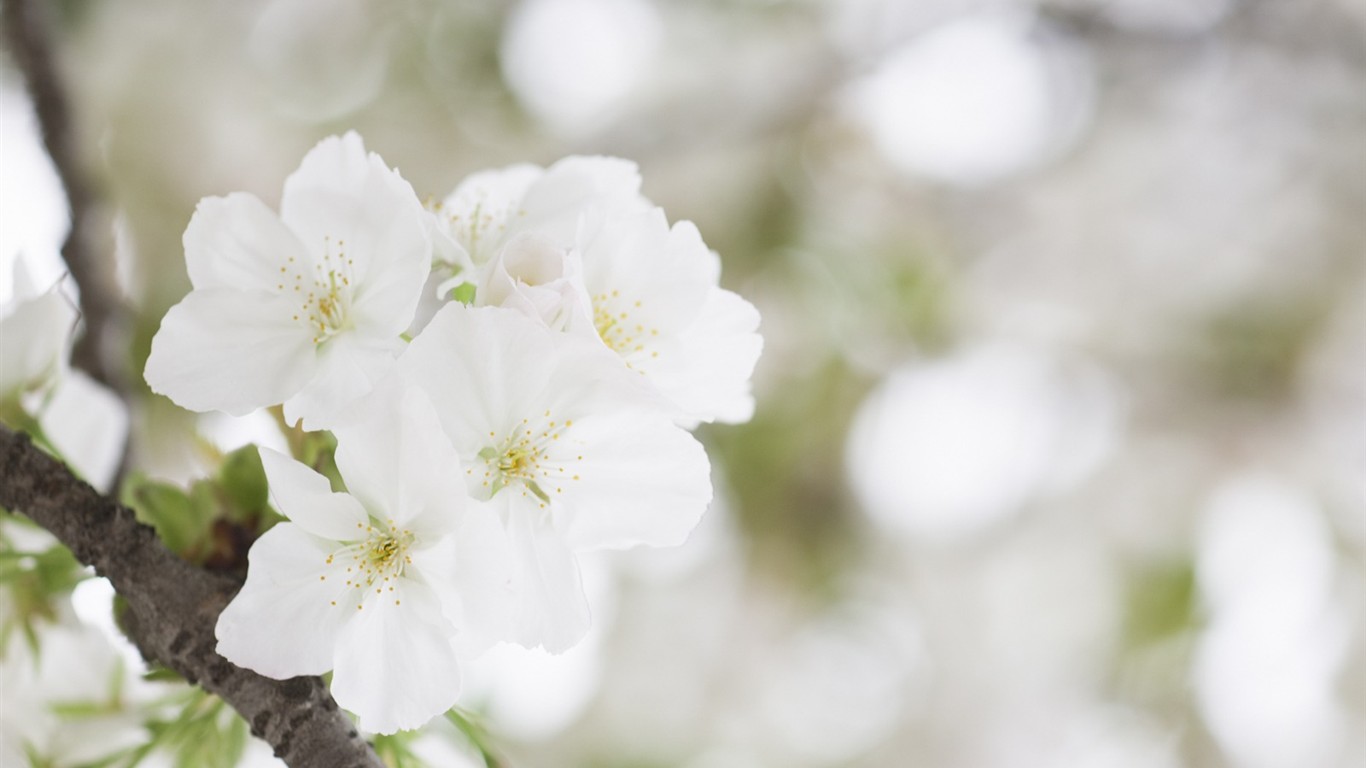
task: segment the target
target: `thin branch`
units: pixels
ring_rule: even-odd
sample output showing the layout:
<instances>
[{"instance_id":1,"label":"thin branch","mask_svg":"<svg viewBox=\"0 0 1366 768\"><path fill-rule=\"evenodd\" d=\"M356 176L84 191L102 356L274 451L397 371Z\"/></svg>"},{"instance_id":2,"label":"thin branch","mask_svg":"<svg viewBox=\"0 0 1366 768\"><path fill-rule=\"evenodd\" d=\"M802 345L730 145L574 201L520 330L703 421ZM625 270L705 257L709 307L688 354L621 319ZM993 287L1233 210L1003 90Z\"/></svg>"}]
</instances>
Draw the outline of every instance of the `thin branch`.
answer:
<instances>
[{"instance_id":1,"label":"thin branch","mask_svg":"<svg viewBox=\"0 0 1366 768\"><path fill-rule=\"evenodd\" d=\"M300 677L279 682L235 666L216 653L214 628L219 614L241 584L228 577L204 571L177 557L163 546L151 529L137 522L132 511L104 497L33 445L28 436L0 426L0 507L24 514L50 532L82 561L107 578L128 603L128 632L143 654L167 666L232 705L250 725L252 733L268 742L291 768L382 768L382 763L337 706L319 677Z\"/></svg>"},{"instance_id":2,"label":"thin branch","mask_svg":"<svg viewBox=\"0 0 1366 768\"><path fill-rule=\"evenodd\" d=\"M113 289L110 266L96 243L93 188L83 171L67 93L58 71L51 43L55 3L29 0L6 0L1 4L5 41L24 79L35 108L44 143L65 191L70 214L70 230L62 248L62 256L80 294L80 306L86 330L73 349L72 364L118 393L122 389L102 350L110 348L104 338L120 319L122 307Z\"/></svg>"}]
</instances>

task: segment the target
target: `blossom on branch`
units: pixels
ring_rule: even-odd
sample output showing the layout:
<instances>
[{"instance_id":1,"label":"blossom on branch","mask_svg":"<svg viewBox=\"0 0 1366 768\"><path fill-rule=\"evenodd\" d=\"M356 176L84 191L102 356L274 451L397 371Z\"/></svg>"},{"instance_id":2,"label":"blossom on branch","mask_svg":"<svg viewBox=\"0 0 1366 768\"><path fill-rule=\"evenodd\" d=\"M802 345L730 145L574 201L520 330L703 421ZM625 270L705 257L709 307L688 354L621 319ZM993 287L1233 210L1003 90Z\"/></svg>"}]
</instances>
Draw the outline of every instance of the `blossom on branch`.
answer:
<instances>
[{"instance_id":1,"label":"blossom on branch","mask_svg":"<svg viewBox=\"0 0 1366 768\"><path fill-rule=\"evenodd\" d=\"M574 552L602 547L661 546L682 544L711 501L709 463L701 444L673 423L652 394L596 342L551 330L516 311L451 304L443 308L399 360L400 373L431 395L441 423L459 455L469 495L496 508L516 552L516 612L510 640L556 652L569 648L585 634L590 621Z\"/></svg>"},{"instance_id":2,"label":"blossom on branch","mask_svg":"<svg viewBox=\"0 0 1366 768\"><path fill-rule=\"evenodd\" d=\"M287 420L313 430L329 425L346 406L367 393L390 367L412 318L432 260L427 217L410 185L376 155L366 153L359 135L352 133L320 141L285 183L279 216L253 195L241 193L201 201L183 237L192 292L168 312L154 340L144 375L152 389L188 409L243 415L258 408L283 403Z\"/></svg>"},{"instance_id":3,"label":"blossom on branch","mask_svg":"<svg viewBox=\"0 0 1366 768\"><path fill-rule=\"evenodd\" d=\"M435 206L435 215L453 244L452 264L465 264L478 269L493 260L502 247L519 235L535 235L557 248L571 248L584 230L592 231L610 217L648 209L649 204L640 194L641 179L636 164L619 158L572 156L543 169L525 164L471 174L448 196Z\"/></svg>"},{"instance_id":4,"label":"blossom on branch","mask_svg":"<svg viewBox=\"0 0 1366 768\"><path fill-rule=\"evenodd\" d=\"M21 257L14 264L14 294L0 312L0 419L20 422L17 426L38 433L47 447L57 453L79 475L101 491L108 491L121 459L128 430L128 414L118 396L80 370L71 369L69 358L78 322L78 309L61 291L61 280L39 293Z\"/></svg>"},{"instance_id":5,"label":"blossom on branch","mask_svg":"<svg viewBox=\"0 0 1366 768\"><path fill-rule=\"evenodd\" d=\"M453 706L460 689L459 658L492 642L478 627L501 625L510 564L505 538L492 512L467 503L458 469L460 460L440 428L431 405L419 391L380 391L362 418L338 429L337 465L349 493L334 493L326 478L294 460L263 447L261 453L274 505L290 520L267 531L250 549L247 583L221 615L217 626L218 652L235 663L276 679L333 671L332 691L340 706L359 715L361 728L380 733L416 728Z\"/></svg>"},{"instance_id":6,"label":"blossom on branch","mask_svg":"<svg viewBox=\"0 0 1366 768\"><path fill-rule=\"evenodd\" d=\"M581 244L584 284L590 299L592 327L600 341L619 356L629 369L639 374L669 400L680 423L693 424L699 421L745 422L752 417L754 405L749 382L762 348L758 311L738 294L719 288L720 258L704 244L695 225L684 220L670 227L661 208L616 219Z\"/></svg>"},{"instance_id":7,"label":"blossom on branch","mask_svg":"<svg viewBox=\"0 0 1366 768\"><path fill-rule=\"evenodd\" d=\"M369 731L385 733L418 727L456 703L462 662L503 640L560 653L580 641L591 623L577 555L589 549L679 545L686 539L712 500L707 453L687 430L701 421L743 421L753 413L748 383L761 347L755 308L718 285L720 262L688 221L673 225L642 196L635 164L614 158L570 157L544 169L525 165L473 175L431 211L422 208L406 183L351 134L322 141L287 181L279 216L249 194L202 200L184 236L193 291L164 318L145 371L150 386L188 408L236 414L283 402L286 422L334 431L341 493L322 475L286 455L260 450L273 504L288 520L263 534L250 549L246 584L217 620L218 651L231 662L276 679L332 672L332 694ZM433 307L417 308L431 282L441 282Z\"/></svg>"}]
</instances>

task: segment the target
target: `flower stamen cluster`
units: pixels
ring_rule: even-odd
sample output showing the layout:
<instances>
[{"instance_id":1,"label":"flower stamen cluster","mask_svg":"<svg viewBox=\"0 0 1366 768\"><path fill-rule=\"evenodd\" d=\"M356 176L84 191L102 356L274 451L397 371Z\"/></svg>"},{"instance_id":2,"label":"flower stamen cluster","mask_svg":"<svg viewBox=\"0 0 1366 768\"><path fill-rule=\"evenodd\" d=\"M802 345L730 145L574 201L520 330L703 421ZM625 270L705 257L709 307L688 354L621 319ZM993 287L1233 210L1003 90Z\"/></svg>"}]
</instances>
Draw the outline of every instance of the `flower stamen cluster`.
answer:
<instances>
[{"instance_id":1,"label":"flower stamen cluster","mask_svg":"<svg viewBox=\"0 0 1366 768\"><path fill-rule=\"evenodd\" d=\"M443 201L425 207L402 178L351 134L322 141L287 180L278 214L248 194L202 200L184 236L193 291L162 320L145 373L151 387L189 409L242 415L282 403L286 422L333 430L342 493L311 468L281 454L260 450L273 504L289 520L270 529L251 547L247 583L219 617L218 652L235 663L276 679L332 672L332 695L369 730L384 733L417 727L455 704L462 661L503 640L562 653L585 637L590 615L576 557L584 550L681 544L711 502L710 463L690 429L700 421L745 421L753 408L748 382L761 345L755 308L717 285L720 264L689 222L672 225L642 196L635 164L611 158L568 158L546 169L526 165L473 175ZM418 306L428 283L439 289Z\"/></svg>"},{"instance_id":2,"label":"flower stamen cluster","mask_svg":"<svg viewBox=\"0 0 1366 768\"><path fill-rule=\"evenodd\" d=\"M383 586L402 577L406 567L413 563L408 551L415 541L412 530L399 529L391 518L386 525L357 523L356 527L364 532L365 538L327 555L324 562L328 567L334 564L339 555L344 563L348 558L351 564L346 566L345 573L350 574L345 580L345 586L363 590L375 586L378 581L381 586L376 589L376 594L381 594ZM319 580L326 580L324 574Z\"/></svg>"},{"instance_id":3,"label":"flower stamen cluster","mask_svg":"<svg viewBox=\"0 0 1366 768\"><path fill-rule=\"evenodd\" d=\"M481 448L476 455L484 464L484 470L479 480L479 493L491 498L510 485L521 485L523 498L529 494L539 500L539 507L543 508L551 502L550 494L543 488L542 482L557 494L562 494L566 476L575 481L580 479L579 474L568 475L564 462L551 456L551 449L573 425L573 419L562 422L549 419L551 412L546 411L534 427L530 419L525 418L498 443ZM467 475L473 476L474 468L466 469ZM497 438L497 432L489 432L489 438ZM574 461L583 461L582 454L575 456Z\"/></svg>"},{"instance_id":4,"label":"flower stamen cluster","mask_svg":"<svg viewBox=\"0 0 1366 768\"><path fill-rule=\"evenodd\" d=\"M304 294L300 312L293 315L291 320L302 321L314 332L312 343L319 346L351 326L350 313L352 303L351 272L355 260L345 257L344 240L336 240L336 251L334 255L330 236L325 235L321 258L314 266L315 275L309 276L312 287L305 294L305 271L296 267L297 259L289 256L288 265L296 269L293 275L293 293ZM280 272L287 275L289 267L281 266ZM278 289L285 290L284 282L277 284Z\"/></svg>"}]
</instances>

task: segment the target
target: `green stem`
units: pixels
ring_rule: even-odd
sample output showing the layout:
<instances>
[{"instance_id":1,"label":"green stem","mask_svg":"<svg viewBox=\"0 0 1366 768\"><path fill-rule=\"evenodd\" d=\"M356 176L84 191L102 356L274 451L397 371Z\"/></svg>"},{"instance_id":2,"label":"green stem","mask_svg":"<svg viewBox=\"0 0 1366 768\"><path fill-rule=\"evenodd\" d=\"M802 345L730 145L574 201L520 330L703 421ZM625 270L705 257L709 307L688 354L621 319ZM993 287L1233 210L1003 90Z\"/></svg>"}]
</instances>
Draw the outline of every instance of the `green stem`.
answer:
<instances>
[{"instance_id":1,"label":"green stem","mask_svg":"<svg viewBox=\"0 0 1366 768\"><path fill-rule=\"evenodd\" d=\"M469 741L480 753L486 768L510 768L509 764L499 757L492 745L490 736L485 728L458 710L453 708L446 713L446 717Z\"/></svg>"}]
</instances>

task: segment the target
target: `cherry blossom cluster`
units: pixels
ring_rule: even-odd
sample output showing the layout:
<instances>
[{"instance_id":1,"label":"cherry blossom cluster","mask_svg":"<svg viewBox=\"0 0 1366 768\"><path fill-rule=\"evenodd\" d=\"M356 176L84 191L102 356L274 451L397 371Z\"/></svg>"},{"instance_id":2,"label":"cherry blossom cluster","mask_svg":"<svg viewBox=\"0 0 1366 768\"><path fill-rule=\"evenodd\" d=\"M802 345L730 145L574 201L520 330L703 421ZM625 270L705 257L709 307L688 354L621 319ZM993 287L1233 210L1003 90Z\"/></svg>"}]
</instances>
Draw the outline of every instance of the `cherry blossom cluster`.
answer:
<instances>
[{"instance_id":1,"label":"cherry blossom cluster","mask_svg":"<svg viewBox=\"0 0 1366 768\"><path fill-rule=\"evenodd\" d=\"M417 727L456 703L462 662L500 641L561 652L583 638L590 621L576 555L590 549L679 545L712 499L708 457L689 431L700 422L742 422L753 413L750 378L762 345L755 308L718 285L720 262L688 221L673 224L641 194L638 168L628 161L599 157L570 157L544 169L525 165L471 175L442 201L424 206L404 179L350 134L321 141L285 182L278 214L252 195L240 193L201 201L183 236L192 291L164 317L144 373L149 386L187 409L241 414L280 404L289 423L334 433L342 493L314 470L280 453L260 449L273 503L285 518L251 547L247 580L216 626L220 653L235 663L275 678L330 672L333 695L367 730L384 733Z\"/></svg>"},{"instance_id":2,"label":"cherry blossom cluster","mask_svg":"<svg viewBox=\"0 0 1366 768\"><path fill-rule=\"evenodd\" d=\"M25 258L20 254L13 263L12 295L0 307L0 339L4 343L0 360L0 421L30 433L40 444L61 456L72 470L101 491L108 491L113 481L128 432L128 415L118 396L81 371L71 367L69 359L80 319L76 305L64 294L62 279L40 290L29 271Z\"/></svg>"}]
</instances>

